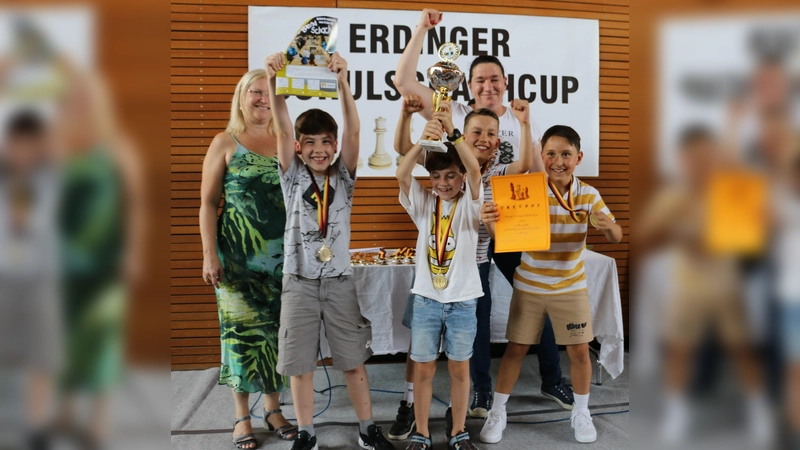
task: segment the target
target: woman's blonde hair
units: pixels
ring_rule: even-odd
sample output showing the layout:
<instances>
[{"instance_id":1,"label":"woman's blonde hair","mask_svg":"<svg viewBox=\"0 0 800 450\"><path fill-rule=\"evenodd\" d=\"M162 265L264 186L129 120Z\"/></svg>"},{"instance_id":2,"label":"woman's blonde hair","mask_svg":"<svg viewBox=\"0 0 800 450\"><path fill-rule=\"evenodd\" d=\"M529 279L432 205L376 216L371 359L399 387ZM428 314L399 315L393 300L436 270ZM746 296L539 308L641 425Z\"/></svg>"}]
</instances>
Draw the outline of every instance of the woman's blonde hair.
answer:
<instances>
[{"instance_id":1,"label":"woman's blonde hair","mask_svg":"<svg viewBox=\"0 0 800 450\"><path fill-rule=\"evenodd\" d=\"M246 91L252 83L267 77L265 69L255 69L244 74L237 84L231 104L231 113L226 132L236 134L244 132L246 125L242 108L242 102L246 95ZM272 124L270 122L270 132Z\"/></svg>"}]
</instances>

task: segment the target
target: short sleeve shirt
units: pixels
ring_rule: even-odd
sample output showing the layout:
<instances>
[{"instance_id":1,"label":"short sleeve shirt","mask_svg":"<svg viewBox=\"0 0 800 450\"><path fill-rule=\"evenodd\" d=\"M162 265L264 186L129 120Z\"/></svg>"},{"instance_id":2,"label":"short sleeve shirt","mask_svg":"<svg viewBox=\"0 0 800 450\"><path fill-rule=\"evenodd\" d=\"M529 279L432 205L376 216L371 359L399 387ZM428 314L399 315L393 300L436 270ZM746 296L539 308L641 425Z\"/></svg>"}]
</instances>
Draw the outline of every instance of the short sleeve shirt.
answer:
<instances>
[{"instance_id":1,"label":"short sleeve shirt","mask_svg":"<svg viewBox=\"0 0 800 450\"><path fill-rule=\"evenodd\" d=\"M400 201L411 217L419 231L416 248L417 253L415 282L411 292L443 303L459 302L481 297L483 293L477 266L475 262L480 209L483 201L482 192L477 200L472 200L468 182L465 191L458 201L455 212L452 213L453 201L442 201L442 216L451 221L451 229L448 236L443 260L440 264L436 257L435 244L435 213L437 198L433 193L419 184L416 179L412 179L408 197L401 189ZM442 290L434 289L431 276L433 271L444 274L448 281L447 287Z\"/></svg>"},{"instance_id":2,"label":"short sleeve shirt","mask_svg":"<svg viewBox=\"0 0 800 450\"><path fill-rule=\"evenodd\" d=\"M329 175L330 185L327 236L324 240L319 227L317 212L319 204L311 179L311 174L299 156L295 155L286 172L281 175L280 180L287 214L284 241L284 264L283 273L296 275L312 279L334 277L352 274L349 251L350 243L350 220L355 182L355 176L351 177L345 163L339 158L331 165ZM322 262L315 256L325 241L331 249L333 256L329 262ZM325 184L325 177L315 177L318 188L323 191Z\"/></svg>"},{"instance_id":3,"label":"short sleeve shirt","mask_svg":"<svg viewBox=\"0 0 800 450\"><path fill-rule=\"evenodd\" d=\"M585 214L590 211L594 213L603 212L614 222L614 217L595 188L579 180L574 176L570 187L576 211L581 211L580 221L575 221L571 214L561 206L552 190L548 188L548 199L550 214L551 247L547 250L522 252L521 261L515 272L513 285L515 289L538 295L558 295L588 288L584 268L584 250L586 246L586 237L589 221Z\"/></svg>"}]
</instances>

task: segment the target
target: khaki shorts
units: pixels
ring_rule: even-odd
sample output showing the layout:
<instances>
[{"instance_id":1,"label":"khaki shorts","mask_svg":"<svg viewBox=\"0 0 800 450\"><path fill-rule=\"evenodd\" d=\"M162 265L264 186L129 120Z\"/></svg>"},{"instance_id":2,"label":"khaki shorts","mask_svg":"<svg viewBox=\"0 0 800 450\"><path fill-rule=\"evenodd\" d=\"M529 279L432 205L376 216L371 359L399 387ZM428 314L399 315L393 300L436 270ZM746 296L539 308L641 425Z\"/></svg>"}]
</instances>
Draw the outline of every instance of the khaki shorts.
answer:
<instances>
[{"instance_id":1,"label":"khaki shorts","mask_svg":"<svg viewBox=\"0 0 800 450\"><path fill-rule=\"evenodd\" d=\"M682 295L673 297L667 309L665 319L667 341L673 344L695 346L701 343L706 334L711 331L726 345L740 345L746 343L749 337L746 315L742 298L735 293L727 292L705 295L687 292Z\"/></svg>"},{"instance_id":2,"label":"khaki shorts","mask_svg":"<svg viewBox=\"0 0 800 450\"><path fill-rule=\"evenodd\" d=\"M278 362L276 368L277 372L285 376L297 376L311 372L315 369L319 356L320 324L324 323L326 337L330 346L334 369L345 371L355 369L366 361L372 354L371 344L372 334L370 321L362 316L358 302L355 286L350 276L318 279L308 279L294 275L285 274L283 278L280 324L278 340Z\"/></svg>"},{"instance_id":3,"label":"khaki shorts","mask_svg":"<svg viewBox=\"0 0 800 450\"><path fill-rule=\"evenodd\" d=\"M670 274L672 281L664 318L666 337L668 342L675 345L695 346L701 343L710 330L726 345L734 346L744 344L750 336L742 293L743 288L738 267L733 259L704 257L682 252L675 255Z\"/></svg>"},{"instance_id":4,"label":"khaki shorts","mask_svg":"<svg viewBox=\"0 0 800 450\"><path fill-rule=\"evenodd\" d=\"M556 295L541 295L528 293L514 288L510 306L506 337L511 342L527 345L539 344L546 316L550 317L557 345L573 345L591 342L594 338L591 320L591 312L587 289Z\"/></svg>"}]
</instances>

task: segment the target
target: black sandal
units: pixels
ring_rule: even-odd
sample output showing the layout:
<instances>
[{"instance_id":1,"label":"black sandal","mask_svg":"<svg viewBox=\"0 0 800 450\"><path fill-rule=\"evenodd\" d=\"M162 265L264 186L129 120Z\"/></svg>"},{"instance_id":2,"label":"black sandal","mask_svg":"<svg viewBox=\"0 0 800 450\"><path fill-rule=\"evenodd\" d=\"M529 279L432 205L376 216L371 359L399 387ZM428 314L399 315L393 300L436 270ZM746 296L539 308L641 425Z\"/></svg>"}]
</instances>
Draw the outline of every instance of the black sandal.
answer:
<instances>
[{"instance_id":1,"label":"black sandal","mask_svg":"<svg viewBox=\"0 0 800 450\"><path fill-rule=\"evenodd\" d=\"M248 433L248 434L233 436L233 442L237 449L242 449L246 448L245 445L251 444L255 444L254 448L258 448L258 442L256 438L254 433ZM249 415L236 419L234 423L234 428L240 422L247 420L251 420L251 416Z\"/></svg>"},{"instance_id":2,"label":"black sandal","mask_svg":"<svg viewBox=\"0 0 800 450\"><path fill-rule=\"evenodd\" d=\"M268 422L268 417L273 414L282 413L282 409L279 408L275 410L269 411L265 411L264 421L269 431L274 431L279 438L283 440L291 441L296 439L298 434L298 428L294 425L286 425L276 428Z\"/></svg>"}]
</instances>

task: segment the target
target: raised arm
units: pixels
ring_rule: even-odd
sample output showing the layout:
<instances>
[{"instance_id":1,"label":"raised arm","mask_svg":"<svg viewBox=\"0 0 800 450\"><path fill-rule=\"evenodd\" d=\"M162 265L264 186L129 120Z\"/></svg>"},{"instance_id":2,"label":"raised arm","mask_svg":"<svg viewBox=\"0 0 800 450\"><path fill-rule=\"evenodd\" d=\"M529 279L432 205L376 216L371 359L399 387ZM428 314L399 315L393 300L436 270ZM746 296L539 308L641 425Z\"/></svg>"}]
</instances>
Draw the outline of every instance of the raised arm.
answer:
<instances>
[{"instance_id":1,"label":"raised arm","mask_svg":"<svg viewBox=\"0 0 800 450\"><path fill-rule=\"evenodd\" d=\"M414 113L419 112L423 109L424 105L420 96L413 94L409 94L403 98L402 107L395 134L394 147L395 151L399 154L405 156L414 144L411 138L410 131L411 120Z\"/></svg>"},{"instance_id":2,"label":"raised arm","mask_svg":"<svg viewBox=\"0 0 800 450\"><path fill-rule=\"evenodd\" d=\"M420 21L417 25L398 63L395 74L394 84L400 94L404 96L411 94L417 95L422 99L424 107L421 113L427 120L431 120L433 105L432 98L433 90L417 81L417 68L425 37L427 31L431 29L441 21L442 15L438 10L425 8L422 13Z\"/></svg>"},{"instance_id":3,"label":"raised arm","mask_svg":"<svg viewBox=\"0 0 800 450\"><path fill-rule=\"evenodd\" d=\"M340 158L342 158L351 176L354 176L356 171L359 153L360 137L360 123L356 106L347 78L347 61L336 51L332 56L328 65L331 70L337 73L339 100L341 104L343 120L342 141Z\"/></svg>"},{"instance_id":4,"label":"raised arm","mask_svg":"<svg viewBox=\"0 0 800 450\"><path fill-rule=\"evenodd\" d=\"M519 122L521 131L519 159L510 164L506 171L507 175L519 174L527 172L532 166L534 159L532 135L530 125L530 108L529 104L526 100L516 99L511 102L510 107L512 112Z\"/></svg>"},{"instance_id":5,"label":"raised arm","mask_svg":"<svg viewBox=\"0 0 800 450\"><path fill-rule=\"evenodd\" d=\"M403 98L402 107L395 134L394 147L395 151L399 154L405 156L414 145L410 135L411 121L413 114L422 110L424 106L422 100L418 95L411 94ZM420 153L416 161L417 164L424 164L424 153Z\"/></svg>"},{"instance_id":6,"label":"raised arm","mask_svg":"<svg viewBox=\"0 0 800 450\"><path fill-rule=\"evenodd\" d=\"M412 174L417 160L423 158L424 150L418 143L411 147L398 166L396 173L400 188L405 195L409 195L410 188L412 181ZM441 124L435 120L431 120L426 124L425 133L436 133L441 134Z\"/></svg>"},{"instance_id":7,"label":"raised arm","mask_svg":"<svg viewBox=\"0 0 800 450\"><path fill-rule=\"evenodd\" d=\"M466 170L466 174L473 200L478 200L482 189L481 180L480 165L472 150L462 137L458 143L456 143L455 148ZM438 120L444 128L448 136L452 136L455 128L452 122L452 110L449 102L442 102L440 111L433 113L433 119Z\"/></svg>"},{"instance_id":8,"label":"raised arm","mask_svg":"<svg viewBox=\"0 0 800 450\"><path fill-rule=\"evenodd\" d=\"M533 142L532 159L532 163L529 170L529 173L544 172L544 164L541 156L542 148L540 140L536 140L538 141Z\"/></svg>"},{"instance_id":9,"label":"raised arm","mask_svg":"<svg viewBox=\"0 0 800 450\"><path fill-rule=\"evenodd\" d=\"M281 173L285 173L288 169L295 154L296 146L293 131L293 125L288 110L284 96L280 96L276 95L276 74L285 64L285 55L282 53L276 53L269 56L265 61L265 68L268 74L269 94L277 143L277 149L280 165Z\"/></svg>"}]
</instances>

